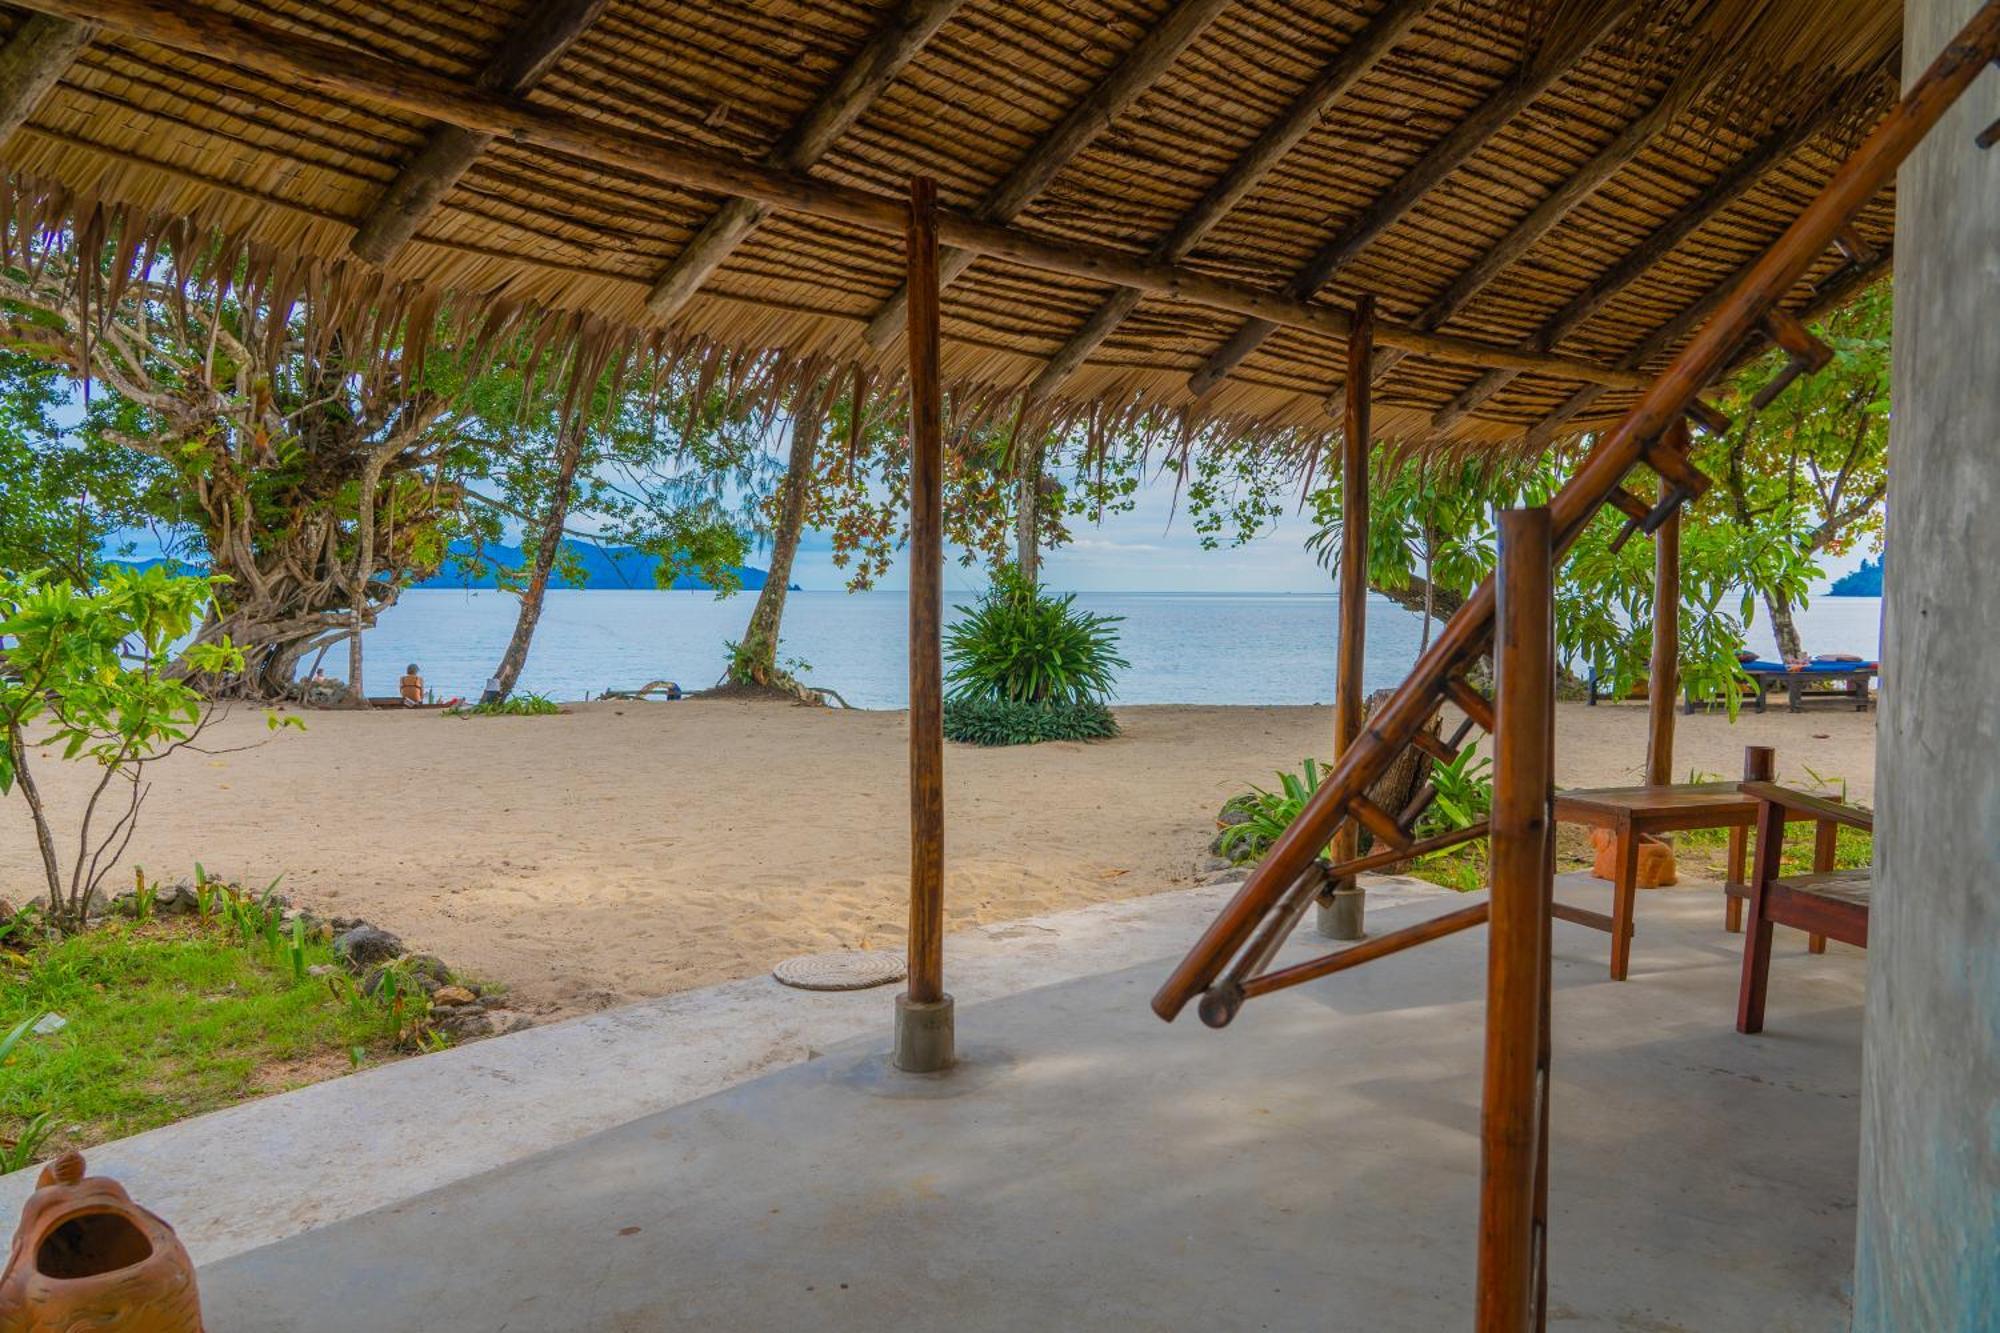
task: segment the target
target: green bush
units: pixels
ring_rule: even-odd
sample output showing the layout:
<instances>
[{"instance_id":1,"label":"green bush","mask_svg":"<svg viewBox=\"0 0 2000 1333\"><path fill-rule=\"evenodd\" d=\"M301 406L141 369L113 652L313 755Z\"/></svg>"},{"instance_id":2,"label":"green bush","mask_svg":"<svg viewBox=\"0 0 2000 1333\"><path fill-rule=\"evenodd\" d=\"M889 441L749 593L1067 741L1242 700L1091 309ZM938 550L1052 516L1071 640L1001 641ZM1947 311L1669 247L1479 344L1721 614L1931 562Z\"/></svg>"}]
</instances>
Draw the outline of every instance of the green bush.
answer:
<instances>
[{"instance_id":1,"label":"green bush","mask_svg":"<svg viewBox=\"0 0 2000 1333\"><path fill-rule=\"evenodd\" d=\"M1118 735L1117 725L1107 706L1094 700L1062 704L1030 703L988 699L950 699L944 705L943 728L945 736L952 741L983 746L1015 745L1060 740L1082 740L1106 738Z\"/></svg>"},{"instance_id":2,"label":"green bush","mask_svg":"<svg viewBox=\"0 0 2000 1333\"><path fill-rule=\"evenodd\" d=\"M1213 844L1217 853L1238 864L1258 859L1292 823L1318 788L1326 769L1309 756L1302 762L1303 775L1287 771L1277 773L1280 786L1276 792L1252 785L1249 792L1233 797L1224 807L1225 812L1234 811L1248 817L1225 828Z\"/></svg>"},{"instance_id":3,"label":"green bush","mask_svg":"<svg viewBox=\"0 0 2000 1333\"><path fill-rule=\"evenodd\" d=\"M1122 619L1075 610L1073 595L1052 596L1011 567L1002 567L976 607L957 607L962 617L943 636L949 699L960 702L983 701L1068 705L1101 702L1111 691L1115 671L1130 664L1116 653L1117 632L1110 627Z\"/></svg>"},{"instance_id":4,"label":"green bush","mask_svg":"<svg viewBox=\"0 0 2000 1333\"><path fill-rule=\"evenodd\" d=\"M562 706L547 696L532 692L521 692L496 701L458 706L445 710L445 716L466 718L480 716L533 716L556 715L565 712Z\"/></svg>"}]
</instances>

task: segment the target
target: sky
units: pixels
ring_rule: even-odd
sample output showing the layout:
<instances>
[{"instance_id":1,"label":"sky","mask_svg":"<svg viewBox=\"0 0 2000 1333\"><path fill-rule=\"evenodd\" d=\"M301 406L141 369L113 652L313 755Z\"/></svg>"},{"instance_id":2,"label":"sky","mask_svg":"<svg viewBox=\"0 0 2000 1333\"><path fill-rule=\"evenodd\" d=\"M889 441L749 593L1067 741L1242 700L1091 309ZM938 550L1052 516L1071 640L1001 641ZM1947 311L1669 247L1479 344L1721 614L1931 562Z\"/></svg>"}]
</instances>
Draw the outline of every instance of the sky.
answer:
<instances>
[{"instance_id":1,"label":"sky","mask_svg":"<svg viewBox=\"0 0 2000 1333\"><path fill-rule=\"evenodd\" d=\"M1251 543L1238 547L1204 551L1185 512L1175 513L1173 477L1152 479L1139 491L1132 512L1107 515L1101 525L1082 519L1069 520L1072 543L1043 554L1042 581L1062 591L1270 591L1320 593L1332 591L1331 578L1304 544L1313 527L1310 517L1290 511ZM791 580L805 590L836 590L845 586L847 574L833 564L830 538L813 530L802 537ZM949 592L974 592L985 582L978 569L961 567L955 548L947 565L946 586ZM907 588L907 568L901 557L878 586L888 589ZM748 562L759 566L767 552L758 552Z\"/></svg>"}]
</instances>

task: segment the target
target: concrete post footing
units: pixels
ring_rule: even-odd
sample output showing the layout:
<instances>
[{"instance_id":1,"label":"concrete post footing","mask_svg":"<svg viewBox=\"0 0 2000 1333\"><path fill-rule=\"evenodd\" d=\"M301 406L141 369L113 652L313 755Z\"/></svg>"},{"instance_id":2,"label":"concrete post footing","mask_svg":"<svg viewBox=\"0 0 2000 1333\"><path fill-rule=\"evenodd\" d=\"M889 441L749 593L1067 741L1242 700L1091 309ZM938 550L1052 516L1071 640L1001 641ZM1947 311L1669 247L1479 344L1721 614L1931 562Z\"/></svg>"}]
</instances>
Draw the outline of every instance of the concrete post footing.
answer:
<instances>
[{"instance_id":1,"label":"concrete post footing","mask_svg":"<svg viewBox=\"0 0 2000 1333\"><path fill-rule=\"evenodd\" d=\"M934 1002L917 1002L905 993L896 996L893 1064L901 1071L913 1073L936 1073L950 1069L955 1061L954 1001L948 993Z\"/></svg>"},{"instance_id":2,"label":"concrete post footing","mask_svg":"<svg viewBox=\"0 0 2000 1333\"><path fill-rule=\"evenodd\" d=\"M1350 880L1324 894L1316 901L1316 929L1322 937L1340 941L1357 941L1365 938L1365 889Z\"/></svg>"}]
</instances>

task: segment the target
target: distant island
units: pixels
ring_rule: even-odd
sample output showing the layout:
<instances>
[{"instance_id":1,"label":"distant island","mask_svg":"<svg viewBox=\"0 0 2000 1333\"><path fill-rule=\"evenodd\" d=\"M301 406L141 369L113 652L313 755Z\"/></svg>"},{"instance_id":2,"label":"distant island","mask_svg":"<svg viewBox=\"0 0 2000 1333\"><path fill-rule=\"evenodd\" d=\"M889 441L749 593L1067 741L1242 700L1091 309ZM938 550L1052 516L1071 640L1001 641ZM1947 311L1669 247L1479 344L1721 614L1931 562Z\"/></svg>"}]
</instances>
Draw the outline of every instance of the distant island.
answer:
<instances>
[{"instance_id":1,"label":"distant island","mask_svg":"<svg viewBox=\"0 0 2000 1333\"><path fill-rule=\"evenodd\" d=\"M612 547L564 539L565 554L580 565L586 576L580 584L565 577L562 560L550 580L550 588L583 588L587 590L658 589L655 573L659 565L658 558L634 548ZM494 566L519 569L527 562L519 547L489 543L478 551L488 568L475 577L460 565L476 556L472 543L460 541L449 546L450 559L436 575L411 585L415 589L436 590L490 589L498 587ZM733 566L743 590L756 591L764 587L768 571L745 566ZM712 590L714 586L692 573L681 573L668 585L674 590Z\"/></svg>"},{"instance_id":2,"label":"distant island","mask_svg":"<svg viewBox=\"0 0 2000 1333\"><path fill-rule=\"evenodd\" d=\"M582 585L568 580L559 565L550 582L550 588L619 589L657 590L655 575L659 559L634 548L606 547L566 539L563 544L586 572ZM435 576L409 585L415 589L438 590L492 589L498 587L494 566L520 568L525 562L521 548L491 543L482 548L487 570L475 578L457 563L473 557L475 549L470 542L452 542L446 565ZM134 560L114 560L109 563L139 571L166 565L175 574L201 574L205 568L166 557L152 557ZM743 590L760 591L767 581L767 571L745 566L733 566ZM669 585L674 590L714 591L713 585L691 573L682 573ZM800 590L795 582L789 590Z\"/></svg>"},{"instance_id":3,"label":"distant island","mask_svg":"<svg viewBox=\"0 0 2000 1333\"><path fill-rule=\"evenodd\" d=\"M1883 593L1883 562L1878 558L1864 561L1857 569L1833 582L1828 595L1847 597L1881 597Z\"/></svg>"}]
</instances>

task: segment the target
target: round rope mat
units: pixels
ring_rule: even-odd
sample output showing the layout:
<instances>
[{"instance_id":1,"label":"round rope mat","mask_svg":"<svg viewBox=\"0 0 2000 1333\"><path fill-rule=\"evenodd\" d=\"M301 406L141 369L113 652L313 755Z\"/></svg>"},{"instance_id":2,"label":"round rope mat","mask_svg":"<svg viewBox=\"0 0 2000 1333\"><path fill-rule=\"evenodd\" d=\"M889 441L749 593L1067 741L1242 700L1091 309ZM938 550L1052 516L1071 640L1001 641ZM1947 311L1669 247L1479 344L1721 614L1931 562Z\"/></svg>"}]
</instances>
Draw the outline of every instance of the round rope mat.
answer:
<instances>
[{"instance_id":1,"label":"round rope mat","mask_svg":"<svg viewBox=\"0 0 2000 1333\"><path fill-rule=\"evenodd\" d=\"M844 950L793 958L780 963L773 969L773 977L782 984L800 989L824 991L858 990L900 981L906 976L905 961L900 955L878 951Z\"/></svg>"}]
</instances>

